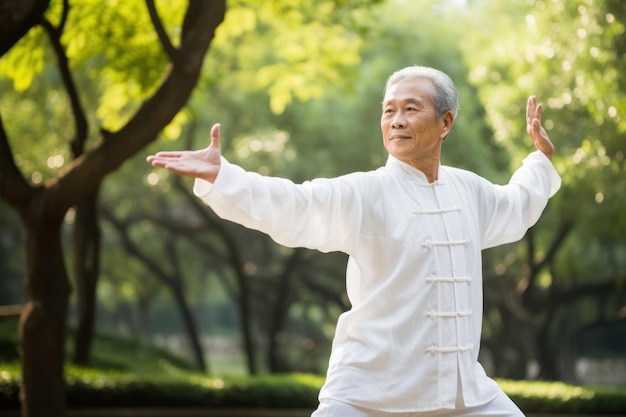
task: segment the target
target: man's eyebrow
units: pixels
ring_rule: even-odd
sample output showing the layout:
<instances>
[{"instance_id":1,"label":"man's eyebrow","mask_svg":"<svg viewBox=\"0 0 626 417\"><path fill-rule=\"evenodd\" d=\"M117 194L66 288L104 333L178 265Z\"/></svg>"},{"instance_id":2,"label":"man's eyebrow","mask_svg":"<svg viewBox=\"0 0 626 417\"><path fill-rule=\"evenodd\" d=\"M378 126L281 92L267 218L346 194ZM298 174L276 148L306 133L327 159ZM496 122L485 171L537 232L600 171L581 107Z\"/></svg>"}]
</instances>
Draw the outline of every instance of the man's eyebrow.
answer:
<instances>
[{"instance_id":1,"label":"man's eyebrow","mask_svg":"<svg viewBox=\"0 0 626 417\"><path fill-rule=\"evenodd\" d=\"M422 105L424 104L423 100L422 100L418 98L410 97L406 97L408 98L392 99L384 101L381 103L383 106L391 104L395 104L397 102L401 102L417 104Z\"/></svg>"}]
</instances>

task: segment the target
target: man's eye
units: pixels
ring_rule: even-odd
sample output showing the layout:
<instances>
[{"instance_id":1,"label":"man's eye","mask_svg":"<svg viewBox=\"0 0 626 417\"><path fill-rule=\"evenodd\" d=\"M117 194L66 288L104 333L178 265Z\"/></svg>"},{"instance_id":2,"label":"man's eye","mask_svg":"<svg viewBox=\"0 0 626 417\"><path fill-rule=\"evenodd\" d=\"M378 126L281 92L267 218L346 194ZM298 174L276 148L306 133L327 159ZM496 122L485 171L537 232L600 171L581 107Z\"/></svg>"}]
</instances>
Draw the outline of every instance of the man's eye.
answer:
<instances>
[{"instance_id":1,"label":"man's eye","mask_svg":"<svg viewBox=\"0 0 626 417\"><path fill-rule=\"evenodd\" d=\"M392 113L393 111L394 110L390 108L386 108L385 110L384 108L384 113Z\"/></svg>"},{"instance_id":2,"label":"man's eye","mask_svg":"<svg viewBox=\"0 0 626 417\"><path fill-rule=\"evenodd\" d=\"M417 108L413 107L408 107L407 106L406 111L417 111Z\"/></svg>"}]
</instances>

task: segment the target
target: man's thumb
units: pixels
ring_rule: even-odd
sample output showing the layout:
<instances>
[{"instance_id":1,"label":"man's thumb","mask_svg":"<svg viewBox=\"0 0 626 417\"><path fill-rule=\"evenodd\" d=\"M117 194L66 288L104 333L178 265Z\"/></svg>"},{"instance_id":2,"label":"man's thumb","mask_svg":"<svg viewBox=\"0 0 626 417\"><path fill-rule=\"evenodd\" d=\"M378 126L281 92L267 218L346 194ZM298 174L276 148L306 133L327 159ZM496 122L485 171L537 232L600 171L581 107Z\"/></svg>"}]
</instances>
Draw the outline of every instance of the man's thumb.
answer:
<instances>
[{"instance_id":1,"label":"man's thumb","mask_svg":"<svg viewBox=\"0 0 626 417\"><path fill-rule=\"evenodd\" d=\"M220 147L220 130L221 124L217 123L212 126L210 134L211 138L211 146Z\"/></svg>"}]
</instances>

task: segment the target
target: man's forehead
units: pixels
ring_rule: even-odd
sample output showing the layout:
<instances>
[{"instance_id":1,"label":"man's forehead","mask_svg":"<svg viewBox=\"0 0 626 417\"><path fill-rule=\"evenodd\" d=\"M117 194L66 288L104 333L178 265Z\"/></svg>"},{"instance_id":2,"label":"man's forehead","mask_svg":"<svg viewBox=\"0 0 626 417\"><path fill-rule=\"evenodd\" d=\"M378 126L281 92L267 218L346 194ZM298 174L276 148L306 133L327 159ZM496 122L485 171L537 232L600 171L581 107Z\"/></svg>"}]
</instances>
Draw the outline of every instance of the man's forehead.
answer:
<instances>
[{"instance_id":1,"label":"man's forehead","mask_svg":"<svg viewBox=\"0 0 626 417\"><path fill-rule=\"evenodd\" d=\"M386 92L382 104L398 102L408 102L425 104L431 102L431 95L433 88L432 82L430 80L422 78L414 78L410 79L406 79L390 86Z\"/></svg>"}]
</instances>

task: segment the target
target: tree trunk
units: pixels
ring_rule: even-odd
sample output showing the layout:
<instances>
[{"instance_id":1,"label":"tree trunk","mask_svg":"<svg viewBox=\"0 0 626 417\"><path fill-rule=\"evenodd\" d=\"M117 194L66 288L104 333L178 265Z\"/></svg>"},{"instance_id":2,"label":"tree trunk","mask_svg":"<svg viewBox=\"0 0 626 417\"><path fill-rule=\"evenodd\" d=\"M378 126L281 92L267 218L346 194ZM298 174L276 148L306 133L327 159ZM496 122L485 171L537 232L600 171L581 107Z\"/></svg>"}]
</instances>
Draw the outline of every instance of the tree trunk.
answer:
<instances>
[{"instance_id":1,"label":"tree trunk","mask_svg":"<svg viewBox=\"0 0 626 417\"><path fill-rule=\"evenodd\" d=\"M287 261L284 269L280 275L278 281L279 284L276 290L276 295L271 313L268 335L268 362L270 373L282 373L290 371L291 366L281 353L279 337L284 328L291 303L290 296L292 283L290 282L294 279L293 272L300 261L302 250L296 248Z\"/></svg>"},{"instance_id":2,"label":"tree trunk","mask_svg":"<svg viewBox=\"0 0 626 417\"><path fill-rule=\"evenodd\" d=\"M208 372L208 366L204 356L204 350L202 347L197 325L184 293L179 285L173 285L171 286L174 297L181 313L182 319L188 335L192 352L199 369L206 373Z\"/></svg>"},{"instance_id":3,"label":"tree trunk","mask_svg":"<svg viewBox=\"0 0 626 417\"><path fill-rule=\"evenodd\" d=\"M98 224L97 209L98 194L99 186L95 191L88 194L76 207L76 217L74 235L75 257L75 279L77 294L77 325L74 348L73 360L75 364L85 365L89 363L90 349L95 327L96 293L100 267L100 240L101 232Z\"/></svg>"},{"instance_id":4,"label":"tree trunk","mask_svg":"<svg viewBox=\"0 0 626 417\"><path fill-rule=\"evenodd\" d=\"M543 380L553 381L558 379L558 374L556 364L556 359L552 351L553 349L553 344L550 339L550 331L556 315L556 307L551 306L548 310L546 317L537 338L538 354L538 361L540 368L539 378Z\"/></svg>"},{"instance_id":5,"label":"tree trunk","mask_svg":"<svg viewBox=\"0 0 626 417\"><path fill-rule=\"evenodd\" d=\"M63 366L65 353L64 349L67 309L70 291L70 286L64 261L61 242L61 228L62 218L52 219L40 214L25 220L27 272L26 282L27 294L26 304L20 317L19 330L21 344L22 374L22 386L20 394L22 417L41 416L64 417L65 412Z\"/></svg>"},{"instance_id":6,"label":"tree trunk","mask_svg":"<svg viewBox=\"0 0 626 417\"><path fill-rule=\"evenodd\" d=\"M251 315L250 308L251 299L249 287L246 276L240 270L237 274L237 280L239 288L238 300L237 301L239 309L241 330L243 338L243 346L246 357L248 371L250 375L256 375L258 372L256 357L256 352L254 346L250 316Z\"/></svg>"},{"instance_id":7,"label":"tree trunk","mask_svg":"<svg viewBox=\"0 0 626 417\"><path fill-rule=\"evenodd\" d=\"M289 372L286 358L281 354L280 343L280 336L284 328L287 313L289 308L288 302L288 295L290 291L290 283L288 274L283 274L279 279L279 284L276 298L273 307L270 312L270 323L268 333L268 365L270 374Z\"/></svg>"}]
</instances>

